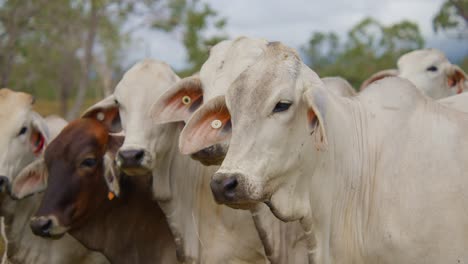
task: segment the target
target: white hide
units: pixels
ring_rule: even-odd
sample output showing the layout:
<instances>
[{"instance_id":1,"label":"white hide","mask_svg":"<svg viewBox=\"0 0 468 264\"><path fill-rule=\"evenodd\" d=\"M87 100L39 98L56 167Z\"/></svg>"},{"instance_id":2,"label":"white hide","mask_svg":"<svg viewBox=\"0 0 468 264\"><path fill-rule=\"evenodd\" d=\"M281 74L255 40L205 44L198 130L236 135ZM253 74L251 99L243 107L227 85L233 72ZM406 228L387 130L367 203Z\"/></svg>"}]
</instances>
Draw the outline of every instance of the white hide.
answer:
<instances>
[{"instance_id":1,"label":"white hide","mask_svg":"<svg viewBox=\"0 0 468 264\"><path fill-rule=\"evenodd\" d=\"M127 149L142 149L146 153L141 169L133 169L125 173L136 176L150 169L153 173L153 192L166 216L178 248L177 252L179 260L188 263L265 263L265 258L262 246L249 212L232 209L215 203L209 190L209 181L216 168L206 167L186 156L180 154L177 150L179 134L182 128L181 123L154 125L148 112L152 104L168 89L179 80L167 64L150 60L145 60L132 67L124 76L117 86L113 95L89 109L85 116L98 112L107 112L117 108L119 112L126 138L120 151Z\"/></svg>"},{"instance_id":2,"label":"white hide","mask_svg":"<svg viewBox=\"0 0 468 264\"><path fill-rule=\"evenodd\" d=\"M263 59L244 72L229 89L226 99L232 120L232 135L228 153L214 180L237 175L238 184L232 205L254 206L257 202L267 202L276 216L286 221L300 220L306 236L316 241L315 260L321 263L468 263L468 216L465 212L468 205L467 189L468 153L468 116L441 105L424 96L408 81L398 78L388 78L376 82L356 97L349 98L336 96L326 88L317 75L303 64L294 51L279 44L270 47ZM286 100L292 103L287 111L272 113L277 102Z\"/></svg>"}]
</instances>

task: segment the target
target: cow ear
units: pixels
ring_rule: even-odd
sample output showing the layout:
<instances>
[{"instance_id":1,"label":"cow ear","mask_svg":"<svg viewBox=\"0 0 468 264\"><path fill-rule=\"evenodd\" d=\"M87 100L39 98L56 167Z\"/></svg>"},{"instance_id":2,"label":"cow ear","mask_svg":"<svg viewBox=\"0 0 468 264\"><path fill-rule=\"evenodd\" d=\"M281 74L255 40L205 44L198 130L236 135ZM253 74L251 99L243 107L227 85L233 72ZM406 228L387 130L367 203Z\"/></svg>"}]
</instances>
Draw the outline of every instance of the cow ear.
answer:
<instances>
[{"instance_id":1,"label":"cow ear","mask_svg":"<svg viewBox=\"0 0 468 264\"><path fill-rule=\"evenodd\" d=\"M468 90L468 80L467 75L461 68L456 65L452 66L451 74L448 75L448 86L452 88L452 87L457 89L456 90L457 94L461 93L466 90Z\"/></svg>"},{"instance_id":2,"label":"cow ear","mask_svg":"<svg viewBox=\"0 0 468 264\"><path fill-rule=\"evenodd\" d=\"M118 103L114 95L111 95L106 98L87 109L82 116L84 118L92 118L97 120L105 125L111 133L118 133L122 131L122 127L119 112L119 108Z\"/></svg>"},{"instance_id":3,"label":"cow ear","mask_svg":"<svg viewBox=\"0 0 468 264\"><path fill-rule=\"evenodd\" d=\"M108 196L109 200L112 200L114 196L120 196L120 172L116 165L115 160L116 154L118 150L122 145L124 140L124 136L113 135L109 135L109 139L106 153L104 156L104 161L105 171L104 175L107 186L108 186L109 192Z\"/></svg>"},{"instance_id":4,"label":"cow ear","mask_svg":"<svg viewBox=\"0 0 468 264\"><path fill-rule=\"evenodd\" d=\"M24 168L12 182L11 191L12 197L19 199L26 197L35 193L41 192L45 190L47 186L48 172L43 158L39 158Z\"/></svg>"},{"instance_id":5,"label":"cow ear","mask_svg":"<svg viewBox=\"0 0 468 264\"><path fill-rule=\"evenodd\" d=\"M30 142L32 150L35 155L40 155L44 152L45 148L46 145L50 143L50 136L49 129L45 121L38 113L34 112L32 112L32 120L31 124L32 130L30 134Z\"/></svg>"},{"instance_id":6,"label":"cow ear","mask_svg":"<svg viewBox=\"0 0 468 264\"><path fill-rule=\"evenodd\" d=\"M326 89L323 89L325 87L322 81L317 77L318 81L308 82L305 83L306 88L303 97L306 103L307 109L307 121L310 133L314 138L315 143L317 150L323 150L327 148L328 142L326 134L325 124L324 119L324 115L325 111L327 94L325 93ZM322 89L314 89L314 86L322 87Z\"/></svg>"},{"instance_id":7,"label":"cow ear","mask_svg":"<svg viewBox=\"0 0 468 264\"><path fill-rule=\"evenodd\" d=\"M187 121L190 117L203 103L203 91L201 82L198 76L191 76L183 79L179 81L162 95L153 105L150 110L150 114L155 122L159 124L172 122Z\"/></svg>"},{"instance_id":8,"label":"cow ear","mask_svg":"<svg viewBox=\"0 0 468 264\"><path fill-rule=\"evenodd\" d=\"M182 154L191 154L208 147L224 141L230 138L231 134L231 117L228 108L227 108L224 96L219 96L212 99L197 110L192 116L182 131L179 140L179 149Z\"/></svg>"},{"instance_id":9,"label":"cow ear","mask_svg":"<svg viewBox=\"0 0 468 264\"><path fill-rule=\"evenodd\" d=\"M366 88L372 83L378 80L382 79L386 77L396 76L399 74L398 70L394 69L386 69L388 70L383 70L378 72L374 74L364 81L360 87L360 91L364 90Z\"/></svg>"}]
</instances>

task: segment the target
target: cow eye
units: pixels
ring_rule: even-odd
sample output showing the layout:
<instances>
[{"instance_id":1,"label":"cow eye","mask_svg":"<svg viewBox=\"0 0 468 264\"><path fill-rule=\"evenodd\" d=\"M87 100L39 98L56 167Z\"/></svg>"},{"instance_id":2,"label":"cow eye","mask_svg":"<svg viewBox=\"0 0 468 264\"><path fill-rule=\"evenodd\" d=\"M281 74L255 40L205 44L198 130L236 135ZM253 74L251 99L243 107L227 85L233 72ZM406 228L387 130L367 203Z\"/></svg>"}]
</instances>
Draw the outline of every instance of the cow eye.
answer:
<instances>
[{"instance_id":1,"label":"cow eye","mask_svg":"<svg viewBox=\"0 0 468 264\"><path fill-rule=\"evenodd\" d=\"M25 134L27 131L27 127L23 126L20 130L18 134L19 136Z\"/></svg>"},{"instance_id":2,"label":"cow eye","mask_svg":"<svg viewBox=\"0 0 468 264\"><path fill-rule=\"evenodd\" d=\"M273 113L282 112L288 110L289 108L292 104L290 101L283 100L281 101L280 101L276 104L274 110L273 108Z\"/></svg>"},{"instance_id":3,"label":"cow eye","mask_svg":"<svg viewBox=\"0 0 468 264\"><path fill-rule=\"evenodd\" d=\"M94 167L97 163L97 159L93 158L87 158L83 160L80 165L82 167L86 167L90 168Z\"/></svg>"},{"instance_id":4,"label":"cow eye","mask_svg":"<svg viewBox=\"0 0 468 264\"><path fill-rule=\"evenodd\" d=\"M435 72L439 69L435 66L431 66L426 69L428 71Z\"/></svg>"}]
</instances>

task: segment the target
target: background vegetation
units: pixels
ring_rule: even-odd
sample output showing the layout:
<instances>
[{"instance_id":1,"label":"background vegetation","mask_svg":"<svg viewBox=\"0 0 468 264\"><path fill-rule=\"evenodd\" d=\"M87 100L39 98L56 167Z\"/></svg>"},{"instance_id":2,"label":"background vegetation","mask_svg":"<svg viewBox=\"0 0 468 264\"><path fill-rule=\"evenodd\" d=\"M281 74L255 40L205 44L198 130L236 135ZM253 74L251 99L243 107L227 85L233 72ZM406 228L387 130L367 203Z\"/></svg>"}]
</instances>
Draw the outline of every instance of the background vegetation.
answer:
<instances>
[{"instance_id":1,"label":"background vegetation","mask_svg":"<svg viewBox=\"0 0 468 264\"><path fill-rule=\"evenodd\" d=\"M0 86L33 93L38 99L37 108L42 114L57 113L70 119L76 117L83 108L106 95L110 94L123 73L124 48L131 43L133 32L141 29L165 32L179 36L187 54L186 68L178 72L182 77L196 72L207 58L209 47L228 37L223 30L228 21L220 16L208 5L196 0L0 0ZM394 67L397 59L400 55L411 50L424 47L424 39L417 24L410 21L403 21L390 25L381 24L376 18L367 18L350 28L346 37L341 39L335 32L312 32L310 40L301 47L300 51L305 61L322 76L340 75L347 79L356 87L368 76L379 70ZM437 13L433 15L433 28L436 33L468 43L468 0L446 0ZM468 73L468 57L458 62Z\"/></svg>"}]
</instances>

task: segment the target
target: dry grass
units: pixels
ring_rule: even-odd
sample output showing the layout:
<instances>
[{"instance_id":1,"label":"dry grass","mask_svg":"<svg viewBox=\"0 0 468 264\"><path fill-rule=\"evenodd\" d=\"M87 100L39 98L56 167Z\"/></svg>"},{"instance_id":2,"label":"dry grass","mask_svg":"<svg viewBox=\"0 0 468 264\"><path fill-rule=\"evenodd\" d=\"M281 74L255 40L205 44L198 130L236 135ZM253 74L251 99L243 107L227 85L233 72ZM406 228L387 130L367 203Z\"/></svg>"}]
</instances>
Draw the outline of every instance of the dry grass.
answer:
<instances>
[{"instance_id":1,"label":"dry grass","mask_svg":"<svg viewBox=\"0 0 468 264\"><path fill-rule=\"evenodd\" d=\"M43 116L45 116L53 114L58 115L63 117L63 116L60 112L60 105L58 101L47 100L43 99L37 99L34 106L34 110L36 111ZM99 100L91 99L87 99L81 109L80 113L81 113L89 107L98 101ZM72 104L70 102L70 108Z\"/></svg>"}]
</instances>

